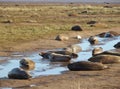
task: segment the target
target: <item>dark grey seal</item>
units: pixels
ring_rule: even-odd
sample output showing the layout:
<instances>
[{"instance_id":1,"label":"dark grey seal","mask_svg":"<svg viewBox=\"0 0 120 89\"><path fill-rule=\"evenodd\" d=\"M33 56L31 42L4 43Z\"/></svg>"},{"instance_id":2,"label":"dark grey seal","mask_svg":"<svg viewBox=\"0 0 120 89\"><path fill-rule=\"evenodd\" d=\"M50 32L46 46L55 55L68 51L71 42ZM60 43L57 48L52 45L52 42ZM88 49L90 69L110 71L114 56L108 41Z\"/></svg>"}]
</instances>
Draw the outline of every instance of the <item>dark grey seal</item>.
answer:
<instances>
[{"instance_id":1,"label":"dark grey seal","mask_svg":"<svg viewBox=\"0 0 120 89\"><path fill-rule=\"evenodd\" d=\"M28 79L32 77L28 72L22 69L18 68L16 68L12 69L8 74L8 77L11 79Z\"/></svg>"},{"instance_id":2,"label":"dark grey seal","mask_svg":"<svg viewBox=\"0 0 120 89\"><path fill-rule=\"evenodd\" d=\"M97 63L94 62L82 61L81 61L82 62L77 62L68 64L68 66L67 66L69 70L74 71L87 70L102 70L108 68L108 66L101 64L103 63L99 63L95 62Z\"/></svg>"}]
</instances>

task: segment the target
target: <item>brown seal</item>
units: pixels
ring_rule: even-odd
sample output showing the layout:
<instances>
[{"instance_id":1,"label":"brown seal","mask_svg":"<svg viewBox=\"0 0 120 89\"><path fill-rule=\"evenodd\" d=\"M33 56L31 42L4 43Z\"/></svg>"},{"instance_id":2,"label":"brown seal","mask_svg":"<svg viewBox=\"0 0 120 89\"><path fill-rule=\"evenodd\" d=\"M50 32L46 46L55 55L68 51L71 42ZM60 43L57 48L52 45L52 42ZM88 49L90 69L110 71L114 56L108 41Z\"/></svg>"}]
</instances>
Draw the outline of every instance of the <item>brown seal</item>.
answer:
<instances>
[{"instance_id":1,"label":"brown seal","mask_svg":"<svg viewBox=\"0 0 120 89\"><path fill-rule=\"evenodd\" d=\"M99 63L95 62L97 63L94 62L82 61L81 61L82 62L77 62L68 64L68 66L67 66L69 70L75 71L86 70L102 70L108 68L108 66L101 64L103 63Z\"/></svg>"},{"instance_id":2,"label":"brown seal","mask_svg":"<svg viewBox=\"0 0 120 89\"><path fill-rule=\"evenodd\" d=\"M103 54L105 55L101 54L103 55L97 55L90 58L88 60L92 62L100 62L104 64L118 63L120 63L120 56L111 55L107 55Z\"/></svg>"},{"instance_id":3,"label":"brown seal","mask_svg":"<svg viewBox=\"0 0 120 89\"><path fill-rule=\"evenodd\" d=\"M92 52L92 56L94 56L103 52L103 48L101 47L97 47L93 49Z\"/></svg>"},{"instance_id":4,"label":"brown seal","mask_svg":"<svg viewBox=\"0 0 120 89\"><path fill-rule=\"evenodd\" d=\"M31 59L27 58L23 58L22 60L20 60L19 64L20 62L20 67L25 70L33 70L35 67L35 61L34 63Z\"/></svg>"},{"instance_id":5,"label":"brown seal","mask_svg":"<svg viewBox=\"0 0 120 89\"><path fill-rule=\"evenodd\" d=\"M49 57L51 54L52 53L64 55L68 55L72 58L77 58L78 56L78 54L67 51L64 50L60 51L52 51L42 52L38 54L44 58L49 59Z\"/></svg>"},{"instance_id":6,"label":"brown seal","mask_svg":"<svg viewBox=\"0 0 120 89\"><path fill-rule=\"evenodd\" d=\"M93 45L98 44L98 42L99 42L97 37L95 36L90 36L88 40L92 46Z\"/></svg>"}]
</instances>

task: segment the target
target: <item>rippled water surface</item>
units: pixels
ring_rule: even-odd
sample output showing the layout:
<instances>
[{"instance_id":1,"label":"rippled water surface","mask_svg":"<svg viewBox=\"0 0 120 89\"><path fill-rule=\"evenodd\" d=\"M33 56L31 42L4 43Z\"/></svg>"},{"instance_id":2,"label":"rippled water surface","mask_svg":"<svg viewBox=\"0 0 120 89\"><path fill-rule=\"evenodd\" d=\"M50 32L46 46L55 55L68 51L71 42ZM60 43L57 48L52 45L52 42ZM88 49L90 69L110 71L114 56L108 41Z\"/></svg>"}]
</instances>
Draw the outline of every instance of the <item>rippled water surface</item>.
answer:
<instances>
[{"instance_id":1,"label":"rippled water surface","mask_svg":"<svg viewBox=\"0 0 120 89\"><path fill-rule=\"evenodd\" d=\"M24 57L28 57L33 60L36 64L36 66L34 70L29 72L32 73L30 74L34 77L41 76L52 75L61 74L61 72L66 71L68 70L66 66L61 66L61 64L59 63L52 63L47 60L43 60L41 56L37 55L40 53L38 52L33 52L35 53L25 55L17 53L15 53L11 56L13 57L0 57L0 60L7 60L2 63L0 63L0 78L5 77L7 77L9 71L14 68L19 67L19 61ZM77 45L80 45L82 48L82 52L78 53L79 57L75 59L72 59L71 62L82 61L87 61L89 57L90 58L92 55L92 50L96 47L101 47L105 50L103 51L107 50L114 49L113 45L114 47L114 43L115 44L120 41L120 35L119 37L109 38L99 38L99 42L100 41L98 45L95 45L91 46L88 41L88 39L83 39L81 43Z\"/></svg>"}]
</instances>

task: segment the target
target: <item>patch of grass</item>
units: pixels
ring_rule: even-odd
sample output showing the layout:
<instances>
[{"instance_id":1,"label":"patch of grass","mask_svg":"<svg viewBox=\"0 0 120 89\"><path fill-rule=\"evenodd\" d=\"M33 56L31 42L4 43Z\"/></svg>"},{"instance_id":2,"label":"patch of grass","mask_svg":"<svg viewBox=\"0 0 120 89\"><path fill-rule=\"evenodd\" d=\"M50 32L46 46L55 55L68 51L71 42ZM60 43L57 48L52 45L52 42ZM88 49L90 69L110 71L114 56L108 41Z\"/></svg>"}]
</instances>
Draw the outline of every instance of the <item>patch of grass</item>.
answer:
<instances>
[{"instance_id":1,"label":"patch of grass","mask_svg":"<svg viewBox=\"0 0 120 89\"><path fill-rule=\"evenodd\" d=\"M79 25L85 30L93 30L100 29L100 27L90 27L90 25L86 23L92 20L100 22L100 23L107 24L107 28L118 27L120 22L120 7L118 6L112 6L112 8L106 8L102 5L94 6L96 5L91 6L93 5L70 5L68 4L64 5L51 5L47 4L49 5L18 5L20 6L12 5L1 5L0 8L0 46L7 45L13 45L18 44L22 42L32 41L35 40L48 38L51 36L53 36L62 33L66 33L70 31L71 27L75 25Z\"/></svg>"}]
</instances>

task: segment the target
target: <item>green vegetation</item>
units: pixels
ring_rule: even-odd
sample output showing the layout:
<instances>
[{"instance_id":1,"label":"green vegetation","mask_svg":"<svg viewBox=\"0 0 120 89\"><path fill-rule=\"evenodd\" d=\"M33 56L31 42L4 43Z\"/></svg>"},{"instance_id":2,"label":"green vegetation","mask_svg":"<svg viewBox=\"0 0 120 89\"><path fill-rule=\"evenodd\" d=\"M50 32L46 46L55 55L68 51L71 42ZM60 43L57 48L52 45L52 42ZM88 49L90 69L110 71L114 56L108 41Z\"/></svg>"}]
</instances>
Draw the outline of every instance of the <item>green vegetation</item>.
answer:
<instances>
[{"instance_id":1,"label":"green vegetation","mask_svg":"<svg viewBox=\"0 0 120 89\"><path fill-rule=\"evenodd\" d=\"M104 26L102 28L107 28L118 27L120 22L120 7L118 6L113 6L109 8L102 5L95 6L89 5L75 5L70 4L66 5L23 5L1 5L0 8L0 46L10 45L14 45L19 43L24 42L36 40L42 38L46 38L50 36L62 33L69 32L72 26L76 25L76 24L81 26L84 30L96 30L101 28L102 27L90 27L90 25L86 23L90 21L95 21L106 24L107 26L108 27Z\"/></svg>"}]
</instances>

